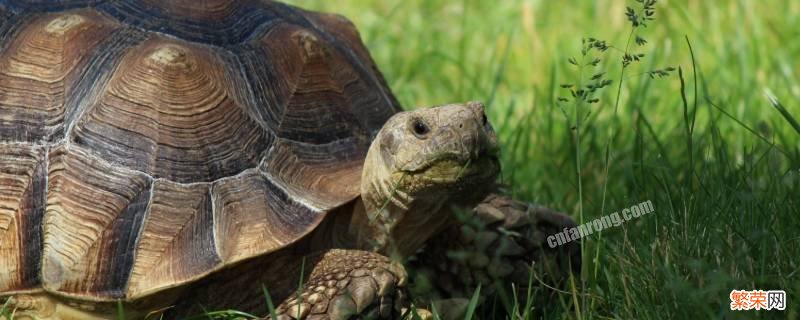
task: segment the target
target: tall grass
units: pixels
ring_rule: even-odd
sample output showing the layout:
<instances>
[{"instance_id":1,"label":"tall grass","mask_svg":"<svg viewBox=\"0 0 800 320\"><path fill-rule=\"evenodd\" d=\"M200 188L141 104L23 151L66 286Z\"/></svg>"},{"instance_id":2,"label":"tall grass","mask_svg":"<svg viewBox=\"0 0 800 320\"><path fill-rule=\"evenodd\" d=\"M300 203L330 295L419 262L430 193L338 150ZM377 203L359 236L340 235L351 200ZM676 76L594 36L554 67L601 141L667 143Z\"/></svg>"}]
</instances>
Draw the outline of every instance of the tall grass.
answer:
<instances>
[{"instance_id":1,"label":"tall grass","mask_svg":"<svg viewBox=\"0 0 800 320\"><path fill-rule=\"evenodd\" d=\"M324 1L304 1L296 3L307 8L341 13L353 19L394 92L406 108L477 99L488 102L490 116L503 142L503 179L512 186L514 196L572 213L577 218L581 209L586 221L650 199L657 213L593 235L585 241L584 270L571 291L560 295L560 302L537 312L548 318L749 318L756 317L797 318L800 305L800 233L800 133L795 128L800 110L800 41L796 41L800 27L800 1L661 1L656 5L657 21L647 27L648 53L640 63L641 73L632 68L618 78L614 71L608 76L621 86L602 92L599 103L589 105L582 120L579 144L573 131L575 118L566 119L555 104L562 83L576 81L579 72L565 61L581 49L581 37L593 37L625 45L630 28L623 12L634 1L614 0L582 1L448 1L416 0L393 2L354 0L345 5ZM783 289L789 294L787 311L729 311L729 292L734 289ZM641 72L668 65L680 67L680 74L656 81ZM622 59L605 59L601 68L619 71ZM773 93L775 100L765 98L765 90Z\"/></svg>"}]
</instances>

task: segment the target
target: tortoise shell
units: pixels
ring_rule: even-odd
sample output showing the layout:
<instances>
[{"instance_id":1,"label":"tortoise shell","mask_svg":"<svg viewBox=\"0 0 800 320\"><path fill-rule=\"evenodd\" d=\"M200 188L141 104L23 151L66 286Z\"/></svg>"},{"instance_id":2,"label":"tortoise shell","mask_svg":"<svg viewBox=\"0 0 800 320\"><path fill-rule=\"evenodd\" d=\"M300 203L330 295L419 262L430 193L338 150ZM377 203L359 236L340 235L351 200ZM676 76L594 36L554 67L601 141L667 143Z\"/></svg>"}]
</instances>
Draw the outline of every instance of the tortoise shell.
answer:
<instances>
[{"instance_id":1,"label":"tortoise shell","mask_svg":"<svg viewBox=\"0 0 800 320\"><path fill-rule=\"evenodd\" d=\"M57 294L94 300L135 299L166 288L183 285L238 261L273 252L311 232L327 212L357 197L363 159L374 135L399 106L360 39L353 25L341 16L309 12L280 3L260 1L191 0L61 1L0 1L0 271L0 296L43 289Z\"/></svg>"}]
</instances>

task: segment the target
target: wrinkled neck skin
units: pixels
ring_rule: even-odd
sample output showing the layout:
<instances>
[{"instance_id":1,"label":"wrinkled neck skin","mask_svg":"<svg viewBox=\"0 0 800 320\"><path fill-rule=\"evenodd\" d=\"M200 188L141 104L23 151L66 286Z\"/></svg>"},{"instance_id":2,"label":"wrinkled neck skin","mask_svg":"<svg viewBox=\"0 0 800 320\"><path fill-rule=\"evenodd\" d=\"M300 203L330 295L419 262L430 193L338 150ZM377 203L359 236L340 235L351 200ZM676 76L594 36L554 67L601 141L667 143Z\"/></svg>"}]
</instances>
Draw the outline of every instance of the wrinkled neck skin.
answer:
<instances>
[{"instance_id":1,"label":"wrinkled neck skin","mask_svg":"<svg viewBox=\"0 0 800 320\"><path fill-rule=\"evenodd\" d=\"M362 176L361 197L354 207L348 227L348 232L355 241L357 247L382 253L393 257L404 258L414 253L434 234L443 229L451 221L451 215L443 210L444 204L449 200L446 195L434 192L425 195L411 194L405 191L403 186L411 182L414 178L411 174L392 170L375 154L369 154L366 159Z\"/></svg>"}]
</instances>

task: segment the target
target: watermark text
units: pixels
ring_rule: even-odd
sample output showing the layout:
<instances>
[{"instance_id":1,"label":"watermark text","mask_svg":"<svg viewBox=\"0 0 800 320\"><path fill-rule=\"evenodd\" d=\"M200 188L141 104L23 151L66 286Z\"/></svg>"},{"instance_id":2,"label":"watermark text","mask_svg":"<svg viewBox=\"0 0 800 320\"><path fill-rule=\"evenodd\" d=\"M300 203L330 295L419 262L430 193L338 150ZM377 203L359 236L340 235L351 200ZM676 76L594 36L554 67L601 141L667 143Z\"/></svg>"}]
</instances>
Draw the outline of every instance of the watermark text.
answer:
<instances>
[{"instance_id":1,"label":"watermark text","mask_svg":"<svg viewBox=\"0 0 800 320\"><path fill-rule=\"evenodd\" d=\"M590 235L595 232L600 232L605 229L619 226L623 223L632 219L654 212L654 208L651 200L646 201L614 213L607 215L601 217L573 228L566 228L561 232L548 236L546 240L549 246L553 248L581 238Z\"/></svg>"}]
</instances>

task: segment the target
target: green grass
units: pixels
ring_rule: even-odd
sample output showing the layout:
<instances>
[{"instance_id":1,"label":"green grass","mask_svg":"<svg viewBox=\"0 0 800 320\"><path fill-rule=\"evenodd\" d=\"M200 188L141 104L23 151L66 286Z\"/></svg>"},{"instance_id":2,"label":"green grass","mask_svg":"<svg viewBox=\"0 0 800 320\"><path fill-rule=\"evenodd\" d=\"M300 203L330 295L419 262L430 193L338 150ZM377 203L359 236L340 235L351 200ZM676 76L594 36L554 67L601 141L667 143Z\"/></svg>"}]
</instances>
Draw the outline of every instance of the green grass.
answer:
<instances>
[{"instance_id":1,"label":"green grass","mask_svg":"<svg viewBox=\"0 0 800 320\"><path fill-rule=\"evenodd\" d=\"M615 83L601 94L599 103L581 106L580 130L570 130L576 123L574 106L565 104L566 118L554 101L564 93L559 84L577 82L578 72L566 59L580 56L581 37L595 37L624 48L630 28L623 11L635 1L611 0L585 1L386 1L352 0L344 4L321 0L296 2L305 8L341 13L353 20L397 97L406 108L479 99L489 104L490 117L503 143L504 182L510 184L515 198L537 202L572 214L575 219L589 220L650 199L657 212L587 238L584 244L584 269L572 292L561 295L559 302L537 312L548 318L755 318L797 318L800 308L800 134L795 127L800 110L800 40L800 1L659 1L656 19L642 33L648 41L643 60L627 69L615 114L621 55L611 50L601 66ZM789 294L787 311L729 311L729 292L734 289L783 289ZM662 80L636 74L665 66L681 67L684 79L685 105L677 72ZM783 108L774 107L764 92L772 92ZM697 72L695 77L687 37L693 49Z\"/></svg>"}]
</instances>

